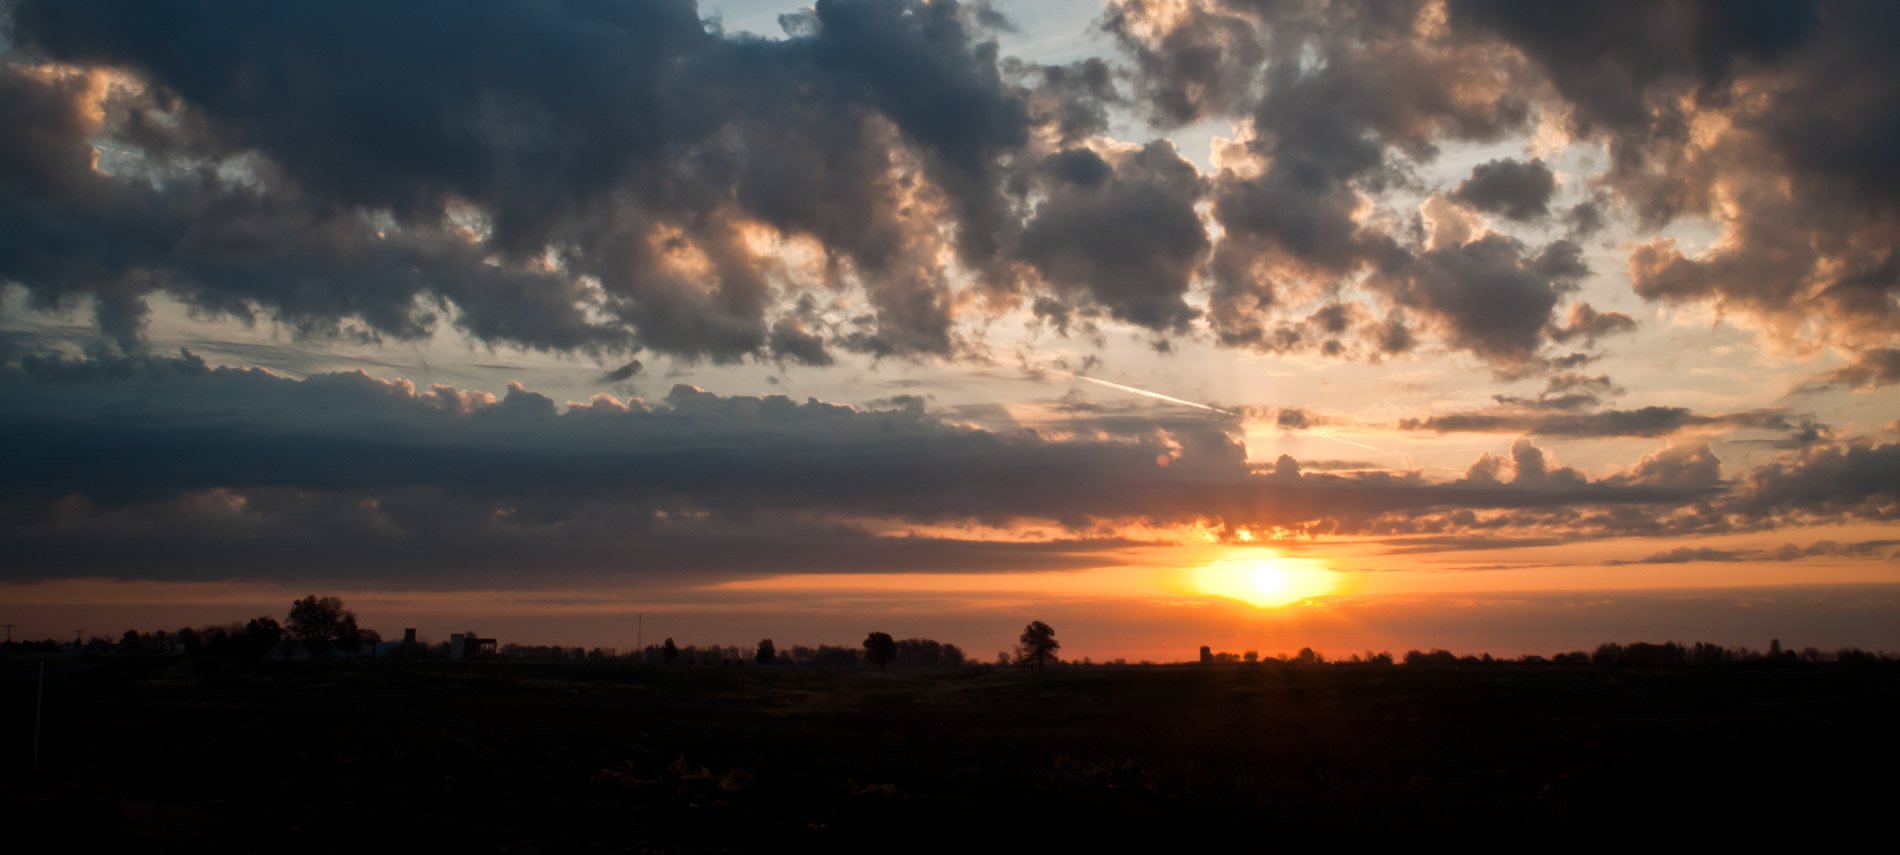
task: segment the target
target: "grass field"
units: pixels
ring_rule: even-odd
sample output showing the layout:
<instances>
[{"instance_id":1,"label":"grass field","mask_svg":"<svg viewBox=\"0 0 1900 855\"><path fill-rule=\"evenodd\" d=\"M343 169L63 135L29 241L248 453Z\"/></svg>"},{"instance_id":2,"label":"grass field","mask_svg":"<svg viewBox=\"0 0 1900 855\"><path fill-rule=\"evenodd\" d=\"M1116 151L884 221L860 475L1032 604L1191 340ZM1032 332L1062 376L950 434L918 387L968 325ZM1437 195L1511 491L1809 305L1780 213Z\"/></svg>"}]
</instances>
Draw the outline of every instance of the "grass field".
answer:
<instances>
[{"instance_id":1,"label":"grass field","mask_svg":"<svg viewBox=\"0 0 1900 855\"><path fill-rule=\"evenodd\" d=\"M174 658L55 663L48 674L41 770L29 769L35 665L6 663L0 693L4 711L7 827L82 851L123 844L202 851L496 851L500 852L1200 847L1234 834L1258 848L1389 845L1435 840L1549 850L1777 842L1842 849L1871 848L1894 837L1900 756L1900 670L1888 665L1656 669L1199 666L1002 671L956 675L502 663L226 663Z\"/></svg>"}]
</instances>

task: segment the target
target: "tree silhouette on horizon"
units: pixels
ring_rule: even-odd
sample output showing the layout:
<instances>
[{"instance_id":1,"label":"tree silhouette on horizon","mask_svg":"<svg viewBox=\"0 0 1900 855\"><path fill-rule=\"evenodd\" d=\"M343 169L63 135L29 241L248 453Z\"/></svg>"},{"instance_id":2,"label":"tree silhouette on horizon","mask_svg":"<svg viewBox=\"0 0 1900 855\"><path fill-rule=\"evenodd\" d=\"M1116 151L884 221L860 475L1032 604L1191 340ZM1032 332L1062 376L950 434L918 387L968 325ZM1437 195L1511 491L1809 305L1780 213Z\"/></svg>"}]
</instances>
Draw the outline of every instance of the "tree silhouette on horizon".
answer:
<instances>
[{"instance_id":1,"label":"tree silhouette on horizon","mask_svg":"<svg viewBox=\"0 0 1900 855\"><path fill-rule=\"evenodd\" d=\"M881 670L896 657L896 643L890 634L883 632L871 632L863 642L866 660L875 665Z\"/></svg>"},{"instance_id":2,"label":"tree silhouette on horizon","mask_svg":"<svg viewBox=\"0 0 1900 855\"><path fill-rule=\"evenodd\" d=\"M360 632L355 614L345 607L339 598L310 595L293 602L285 627L291 638L299 642L313 656L326 654L334 644L352 655L360 642Z\"/></svg>"},{"instance_id":3,"label":"tree silhouette on horizon","mask_svg":"<svg viewBox=\"0 0 1900 855\"><path fill-rule=\"evenodd\" d=\"M1059 661L1055 652L1060 649L1060 643L1054 638L1055 632L1048 624L1038 620L1027 624L1019 639L1018 661L1028 664L1033 664L1040 672L1046 663Z\"/></svg>"}]
</instances>

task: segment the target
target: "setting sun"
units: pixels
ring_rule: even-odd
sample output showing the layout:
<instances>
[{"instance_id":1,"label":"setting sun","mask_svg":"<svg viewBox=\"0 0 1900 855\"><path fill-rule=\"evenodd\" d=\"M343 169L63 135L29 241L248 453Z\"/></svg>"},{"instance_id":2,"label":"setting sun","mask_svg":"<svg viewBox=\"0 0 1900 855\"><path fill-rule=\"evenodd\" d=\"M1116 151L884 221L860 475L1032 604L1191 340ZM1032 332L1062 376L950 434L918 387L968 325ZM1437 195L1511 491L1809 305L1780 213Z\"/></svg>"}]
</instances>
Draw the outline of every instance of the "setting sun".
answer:
<instances>
[{"instance_id":1,"label":"setting sun","mask_svg":"<svg viewBox=\"0 0 1900 855\"><path fill-rule=\"evenodd\" d=\"M1275 608L1329 594L1337 587L1338 575L1317 560L1268 556L1216 561L1195 569L1190 578L1191 587L1199 593L1236 600L1260 608Z\"/></svg>"}]
</instances>

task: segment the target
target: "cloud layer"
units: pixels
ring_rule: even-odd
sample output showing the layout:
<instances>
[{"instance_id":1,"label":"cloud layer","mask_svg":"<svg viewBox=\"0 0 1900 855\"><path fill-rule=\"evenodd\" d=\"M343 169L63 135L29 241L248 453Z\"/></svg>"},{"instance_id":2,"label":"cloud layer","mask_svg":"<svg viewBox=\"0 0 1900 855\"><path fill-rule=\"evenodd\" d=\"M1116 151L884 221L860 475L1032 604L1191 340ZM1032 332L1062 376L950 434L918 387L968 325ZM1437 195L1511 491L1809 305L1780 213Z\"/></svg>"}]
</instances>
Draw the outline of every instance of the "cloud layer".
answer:
<instances>
[{"instance_id":1,"label":"cloud layer","mask_svg":"<svg viewBox=\"0 0 1900 855\"><path fill-rule=\"evenodd\" d=\"M1517 440L1506 457L1483 456L1462 479L1434 481L1417 472L1351 471L1319 460L1309 472L1289 456L1264 469L1248 465L1233 418L1211 413L1164 418L1074 412L1067 430L977 429L906 398L878 410L775 397L723 397L681 385L655 404L602 397L563 406L517 384L503 397L343 373L292 380L255 369L211 368L193 356L82 360L27 354L0 370L0 441L18 451L0 465L0 536L13 580L51 575L234 578L335 574L425 586L529 572L550 582L624 574L747 574L793 571L1019 569L1085 566L1128 542L1125 531L1195 525L1241 539L1243 532L1348 535L1485 533L1494 537L1527 535L1555 526L1611 530L1662 523L1685 530L1742 530L1785 522L1896 517L1896 444L1817 447L1731 481L1706 446L1673 446L1603 478L1558 465L1529 440Z\"/></svg>"},{"instance_id":2,"label":"cloud layer","mask_svg":"<svg viewBox=\"0 0 1900 855\"><path fill-rule=\"evenodd\" d=\"M1430 233L1385 200L1409 192L1443 146L1528 133L1536 122L1608 147L1612 164L1571 218L1599 225L1606 208L1655 227L1685 217L1713 217L1729 236L1699 255L1657 238L1629 255L1630 277L1645 300L1711 302L1757 315L1790 332L1824 321L1832 342L1854 350L1895 345L1893 222L1900 200L1883 119L1900 99L1880 35L1897 29L1885 4L1657 4L1627 13L1478 2L1110 3L1100 23L1120 52L1056 67L1000 55L988 6L904 0L826 0L784 20L785 39L725 35L686 0L616 6L547 2L469 8L349 2L318 7L15 0L6 5L0 275L46 306L89 303L102 330L129 346L138 341L147 295L161 291L208 313L272 319L306 335L414 338L448 321L477 340L558 351L829 363L835 350L910 357L969 354L964 323L1030 304L1059 327L1096 318L1237 347L1378 358L1430 339L1499 364L1524 365L1553 343L1627 328L1558 323L1554 313L1586 270L1575 246L1477 230L1454 207L1520 224L1548 221L1558 178L1541 159L1491 159L1442 192ZM1160 130L1214 118L1243 128L1204 175L1160 141L1132 148L1104 137L1111 108L1147 116Z\"/></svg>"}]
</instances>

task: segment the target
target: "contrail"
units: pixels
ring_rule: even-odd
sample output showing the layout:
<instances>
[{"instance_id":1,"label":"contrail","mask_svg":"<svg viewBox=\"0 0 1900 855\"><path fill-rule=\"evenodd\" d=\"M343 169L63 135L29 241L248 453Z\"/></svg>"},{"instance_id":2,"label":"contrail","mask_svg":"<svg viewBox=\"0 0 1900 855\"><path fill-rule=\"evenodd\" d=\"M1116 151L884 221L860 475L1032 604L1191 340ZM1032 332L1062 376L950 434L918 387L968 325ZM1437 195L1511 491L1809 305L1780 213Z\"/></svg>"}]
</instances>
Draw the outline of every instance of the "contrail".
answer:
<instances>
[{"instance_id":1,"label":"contrail","mask_svg":"<svg viewBox=\"0 0 1900 855\"><path fill-rule=\"evenodd\" d=\"M1299 431L1321 438L1353 446L1378 453L1393 453L1376 447L1335 436L1308 428L1303 428Z\"/></svg>"},{"instance_id":2,"label":"contrail","mask_svg":"<svg viewBox=\"0 0 1900 855\"><path fill-rule=\"evenodd\" d=\"M1208 405L1171 396L1156 392L1057 369L1046 369L1053 373L1059 373L1077 379L1122 391L1166 402L1213 412L1234 417L1235 413Z\"/></svg>"},{"instance_id":3,"label":"contrail","mask_svg":"<svg viewBox=\"0 0 1900 855\"><path fill-rule=\"evenodd\" d=\"M1183 399L1157 392L1058 369L1046 369L1046 371L1144 397L1230 416L1236 416L1239 414L1197 402ZM1307 433L1320 438L1383 454L1392 452L1377 447L1307 428L1298 428L1298 432Z\"/></svg>"}]
</instances>

